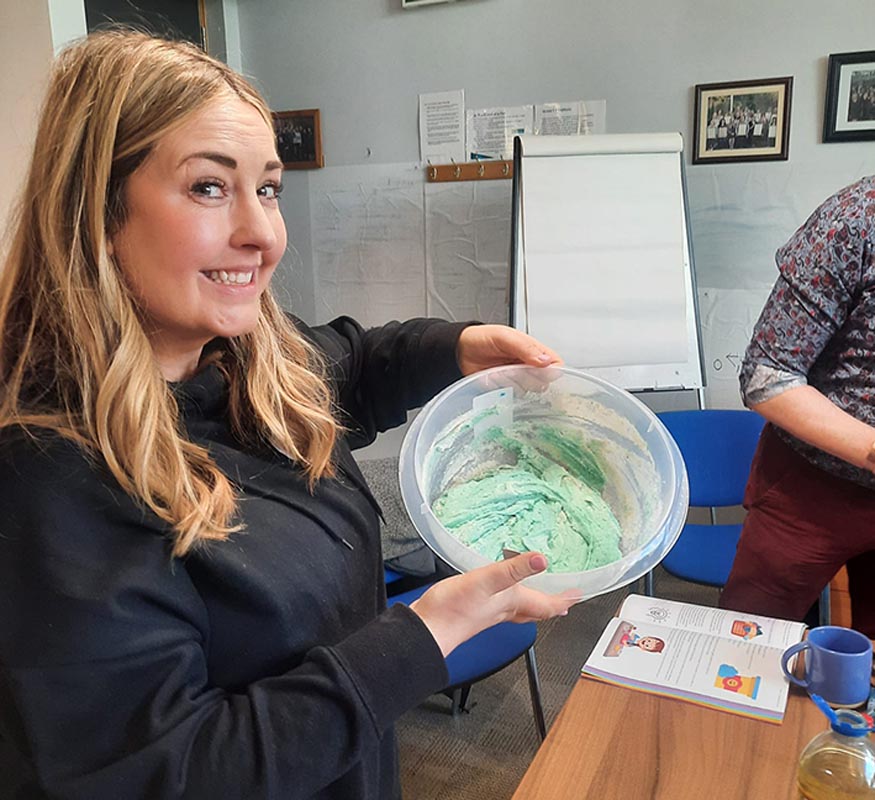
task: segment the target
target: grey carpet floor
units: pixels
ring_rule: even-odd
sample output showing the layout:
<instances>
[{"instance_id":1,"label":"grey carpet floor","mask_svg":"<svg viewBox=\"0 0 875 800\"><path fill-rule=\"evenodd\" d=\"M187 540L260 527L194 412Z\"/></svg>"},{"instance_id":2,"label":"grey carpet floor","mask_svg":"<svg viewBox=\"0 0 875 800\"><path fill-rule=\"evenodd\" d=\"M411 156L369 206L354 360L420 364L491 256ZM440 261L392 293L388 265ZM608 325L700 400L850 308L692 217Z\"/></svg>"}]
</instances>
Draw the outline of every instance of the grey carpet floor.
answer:
<instances>
[{"instance_id":1,"label":"grey carpet floor","mask_svg":"<svg viewBox=\"0 0 875 800\"><path fill-rule=\"evenodd\" d=\"M401 761L401 777L405 800L509 800L536 752L539 742L532 714L524 659L519 659L508 667L473 686L469 702L470 710L454 718L450 711L450 700L442 695L435 696L403 717L397 726ZM623 589L579 604L565 617L541 623L535 648L541 683L542 696L548 728L552 724L579 677L579 671L603 629L629 590ZM662 597L707 605L716 605L718 590L683 582L658 569L655 578L655 595Z\"/></svg>"}]
</instances>

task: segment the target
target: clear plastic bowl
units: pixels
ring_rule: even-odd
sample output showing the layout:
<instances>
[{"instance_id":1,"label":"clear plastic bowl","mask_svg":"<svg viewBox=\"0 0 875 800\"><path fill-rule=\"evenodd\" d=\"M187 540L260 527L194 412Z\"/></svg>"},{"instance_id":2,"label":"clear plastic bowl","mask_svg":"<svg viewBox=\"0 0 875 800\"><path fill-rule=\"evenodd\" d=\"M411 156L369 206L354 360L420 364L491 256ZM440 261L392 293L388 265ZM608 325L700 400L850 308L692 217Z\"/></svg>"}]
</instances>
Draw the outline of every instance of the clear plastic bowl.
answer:
<instances>
[{"instance_id":1,"label":"clear plastic bowl","mask_svg":"<svg viewBox=\"0 0 875 800\"><path fill-rule=\"evenodd\" d=\"M631 394L585 372L565 367L537 368L507 365L467 376L444 390L423 408L406 433L400 452L399 471L400 486L405 506L420 536L435 554L462 573L490 563L489 559L463 543L441 524L431 509L433 502L451 485L477 473L488 451L480 438L486 428L498 424L506 427L516 420L544 422L581 433L586 440L596 442L607 480L602 495L621 524L620 560L582 572L545 572L527 579L526 584L550 593L576 588L585 597L592 597L631 583L656 566L673 546L685 522L689 498L686 469L676 444L656 415Z\"/></svg>"}]
</instances>

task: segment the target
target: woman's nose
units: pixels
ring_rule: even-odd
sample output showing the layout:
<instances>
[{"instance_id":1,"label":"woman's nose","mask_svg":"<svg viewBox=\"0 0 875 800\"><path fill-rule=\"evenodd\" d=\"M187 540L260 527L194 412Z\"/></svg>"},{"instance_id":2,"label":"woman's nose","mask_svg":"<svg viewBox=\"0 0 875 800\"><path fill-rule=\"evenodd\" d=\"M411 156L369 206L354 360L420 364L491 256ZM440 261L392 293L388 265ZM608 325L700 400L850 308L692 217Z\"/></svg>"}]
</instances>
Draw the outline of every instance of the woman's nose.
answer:
<instances>
[{"instance_id":1,"label":"woman's nose","mask_svg":"<svg viewBox=\"0 0 875 800\"><path fill-rule=\"evenodd\" d=\"M233 214L233 221L232 246L237 247L249 247L264 251L273 249L277 244L277 233L268 209L265 208L258 196L251 199L240 200L236 202Z\"/></svg>"}]
</instances>

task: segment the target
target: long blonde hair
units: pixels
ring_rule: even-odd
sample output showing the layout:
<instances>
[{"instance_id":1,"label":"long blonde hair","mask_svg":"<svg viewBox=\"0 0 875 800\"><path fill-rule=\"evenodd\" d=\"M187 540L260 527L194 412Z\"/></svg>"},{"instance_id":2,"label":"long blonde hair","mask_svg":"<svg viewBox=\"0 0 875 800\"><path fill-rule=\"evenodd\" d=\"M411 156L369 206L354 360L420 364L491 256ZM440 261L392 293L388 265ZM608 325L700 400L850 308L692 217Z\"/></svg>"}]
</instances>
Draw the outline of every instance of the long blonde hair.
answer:
<instances>
[{"instance_id":1,"label":"long blonde hair","mask_svg":"<svg viewBox=\"0 0 875 800\"><path fill-rule=\"evenodd\" d=\"M154 359L132 295L107 250L107 239L125 223L125 182L149 154L158 140L218 96L231 92L258 110L269 127L272 119L265 101L244 78L189 44L162 40L128 30L96 33L65 50L56 61L39 122L30 171L13 222L10 250L0 277L0 426L49 429L77 442L92 457L102 459L122 488L173 527L173 553L181 557L202 540L226 538L235 529L236 491L205 450L182 436L177 404ZM321 360L284 314L268 291L264 293L256 330L230 341L221 363L230 384L229 416L232 429L241 442L270 442L299 462L312 486L320 477L333 474L331 455L338 431Z\"/></svg>"}]
</instances>

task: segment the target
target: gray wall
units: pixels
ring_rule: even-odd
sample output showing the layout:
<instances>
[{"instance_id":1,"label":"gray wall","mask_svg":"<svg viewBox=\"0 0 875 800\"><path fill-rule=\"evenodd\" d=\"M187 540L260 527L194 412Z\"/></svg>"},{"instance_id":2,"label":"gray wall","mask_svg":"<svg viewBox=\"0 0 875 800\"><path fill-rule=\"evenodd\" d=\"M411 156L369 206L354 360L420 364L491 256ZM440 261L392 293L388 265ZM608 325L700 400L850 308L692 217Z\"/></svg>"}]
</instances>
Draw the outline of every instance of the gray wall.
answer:
<instances>
[{"instance_id":1,"label":"gray wall","mask_svg":"<svg viewBox=\"0 0 875 800\"><path fill-rule=\"evenodd\" d=\"M296 309L312 320L343 312L367 318L376 306L365 287L377 276L374 229L367 228L380 174L397 182L398 166L418 162L417 100L419 93L464 88L468 108L575 99L606 99L608 133L680 130L688 143L692 140L694 84L792 75L794 79L788 162L688 166L689 197L710 406L738 406L736 366L775 274L774 252L824 197L861 176L875 171L875 142L820 143L828 54L875 49L875 1L849 0L835 5L816 0L663 0L659 2L600 0L473 0L402 10L397 0L237 0L242 69L257 79L275 109L321 108L326 170L286 175L285 213L294 250L279 281ZM433 186L403 197L403 203L420 202L423 259L410 269L424 272L422 308L407 303L392 313L434 313L461 318L472 313L432 291L444 275L471 279L473 296L485 270L495 275L507 264L482 263L477 210L505 209L509 226L509 189L480 187L447 208ZM344 228L324 212L339 197L348 203L350 192L337 193L345 182L361 186L370 203L357 227ZM337 252L355 267L359 291L338 292ZM509 227L494 226L492 253L509 238ZM466 202L474 211L453 229L446 224ZM409 241L416 219L405 215L396 230ZM381 245L384 261L398 260L390 235ZM436 220L443 226L441 244L431 240ZM447 241L458 239L460 253L448 255ZM496 304L480 303L473 313L489 309Z\"/></svg>"},{"instance_id":2,"label":"gray wall","mask_svg":"<svg viewBox=\"0 0 875 800\"><path fill-rule=\"evenodd\" d=\"M396 0L238 0L243 69L259 78L276 108L322 108L325 124L323 135L328 164L356 164L369 159L385 163L417 160L417 94L464 87L469 108L571 99L607 99L609 132L680 130L690 139L692 132L692 86L696 83L789 75L796 76L791 154L794 160L816 159L825 165L855 149L860 155L868 145L819 146L827 54L875 48L875 4L870 0L845 0L837 5L815 0L662 0L656 3L643 0L469 0L402 10Z\"/></svg>"},{"instance_id":3,"label":"gray wall","mask_svg":"<svg viewBox=\"0 0 875 800\"><path fill-rule=\"evenodd\" d=\"M728 365L736 360L775 274L773 253L823 197L864 174L875 172L875 143L820 144L827 55L875 48L875 1L851 0L829 5L816 0L617 2L602 0L474 0L402 10L399 0L210 0L217 36L224 27L227 60L257 80L276 109L320 107L327 170L287 174L284 205L292 246L277 281L284 301L308 319L320 321L333 313L350 312L369 321L418 313L499 318L509 227L509 182L498 181L443 190L425 185L418 170L417 98L420 93L464 87L468 108L573 99L606 99L609 133L678 130L690 141L694 84L791 75L795 78L788 162L690 166L687 175L711 405L737 405L734 375ZM79 0L2 1L0 30L4 124L0 136L0 163L9 179L0 195L0 216L8 207L25 164L33 122L52 48L85 29ZM325 272L329 252L356 267L353 291L325 302L324 293L339 274ZM441 295L447 284L470 282L471 305ZM358 220L326 219L325 209L340 197ZM410 275L374 274L373 263L409 263ZM394 307L373 303L374 285L383 299L402 285L409 291ZM349 200L359 188L369 203L364 211ZM420 299L410 299L409 288L421 284Z\"/></svg>"}]
</instances>

